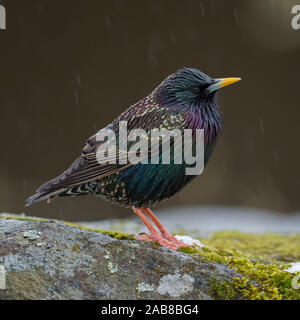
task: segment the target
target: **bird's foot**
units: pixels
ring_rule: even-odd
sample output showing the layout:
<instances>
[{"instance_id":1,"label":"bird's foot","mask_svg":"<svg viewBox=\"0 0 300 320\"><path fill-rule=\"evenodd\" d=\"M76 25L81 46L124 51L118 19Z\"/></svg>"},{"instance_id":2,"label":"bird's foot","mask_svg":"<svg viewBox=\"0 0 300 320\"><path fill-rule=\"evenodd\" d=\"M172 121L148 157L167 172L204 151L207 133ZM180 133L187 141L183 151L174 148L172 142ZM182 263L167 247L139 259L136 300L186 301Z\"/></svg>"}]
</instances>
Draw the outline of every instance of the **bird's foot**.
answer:
<instances>
[{"instance_id":1,"label":"bird's foot","mask_svg":"<svg viewBox=\"0 0 300 320\"><path fill-rule=\"evenodd\" d=\"M160 235L156 235L144 233L141 233L137 235L132 235L136 240L152 242L156 242L160 244L161 246L171 248L169 249L176 250L182 247L190 247L192 248L193 247L181 241L176 239L175 237L170 234L167 235L168 238L164 238L166 237Z\"/></svg>"},{"instance_id":2,"label":"bird's foot","mask_svg":"<svg viewBox=\"0 0 300 320\"><path fill-rule=\"evenodd\" d=\"M159 221L152 211L148 208L144 208L140 209L141 208L132 207L133 211L137 214L147 227L151 233L149 234L142 233L138 235L131 235L136 239L142 241L146 241L157 242L162 246L167 247L173 250L177 250L178 248L185 247L192 247L177 239L169 233L163 225ZM154 222L158 229L159 229L160 233L157 231L147 218L145 214Z\"/></svg>"}]
</instances>

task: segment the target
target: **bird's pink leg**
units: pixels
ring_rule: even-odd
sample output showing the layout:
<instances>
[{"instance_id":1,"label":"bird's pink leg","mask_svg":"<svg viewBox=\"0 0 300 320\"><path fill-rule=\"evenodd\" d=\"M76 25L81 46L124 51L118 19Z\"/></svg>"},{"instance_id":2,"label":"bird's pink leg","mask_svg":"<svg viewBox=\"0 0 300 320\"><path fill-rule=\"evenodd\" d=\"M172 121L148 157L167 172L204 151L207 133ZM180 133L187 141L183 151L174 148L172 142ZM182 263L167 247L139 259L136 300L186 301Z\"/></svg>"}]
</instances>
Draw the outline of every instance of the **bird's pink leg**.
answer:
<instances>
[{"instance_id":1,"label":"bird's pink leg","mask_svg":"<svg viewBox=\"0 0 300 320\"><path fill-rule=\"evenodd\" d=\"M140 218L149 230L151 233L151 235L134 235L134 238L138 240L145 241L154 241L165 247L169 247L170 249L175 250L179 247L178 246L164 238L160 235L140 209L133 207L132 208L132 209Z\"/></svg>"},{"instance_id":2,"label":"bird's pink leg","mask_svg":"<svg viewBox=\"0 0 300 320\"><path fill-rule=\"evenodd\" d=\"M177 239L172 235L168 232L168 231L163 225L152 211L148 208L141 207L142 211L152 220L157 227L161 233L162 237L176 245L177 245L180 247L191 247L191 246Z\"/></svg>"}]
</instances>

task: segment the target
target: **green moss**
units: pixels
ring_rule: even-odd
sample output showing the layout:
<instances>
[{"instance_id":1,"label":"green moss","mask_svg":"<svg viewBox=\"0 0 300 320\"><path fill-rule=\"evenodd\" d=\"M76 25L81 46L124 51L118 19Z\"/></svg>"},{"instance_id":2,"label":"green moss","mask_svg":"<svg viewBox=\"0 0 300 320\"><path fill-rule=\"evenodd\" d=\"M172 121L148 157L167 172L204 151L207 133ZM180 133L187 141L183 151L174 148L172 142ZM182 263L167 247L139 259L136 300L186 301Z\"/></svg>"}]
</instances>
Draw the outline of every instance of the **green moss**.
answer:
<instances>
[{"instance_id":1,"label":"green moss","mask_svg":"<svg viewBox=\"0 0 300 320\"><path fill-rule=\"evenodd\" d=\"M0 219L10 220L14 220L29 221L51 221L50 219L38 218L27 217L15 216L10 216L2 215L4 216L0 216Z\"/></svg>"},{"instance_id":2,"label":"green moss","mask_svg":"<svg viewBox=\"0 0 300 320\"><path fill-rule=\"evenodd\" d=\"M234 299L237 297L241 297L252 300L300 300L300 290L293 289L291 283L296 274L292 274L284 271L289 266L288 262L296 261L300 261L300 234L285 235L273 234L247 234L234 231L223 231L213 234L209 239L199 239L206 246L198 249L181 248L180 251L190 254L194 257L202 261L208 261L226 265L230 268L236 270L242 277L237 277L232 281L224 282L211 278L210 285L211 291L214 296L219 299Z\"/></svg>"},{"instance_id":3,"label":"green moss","mask_svg":"<svg viewBox=\"0 0 300 320\"><path fill-rule=\"evenodd\" d=\"M300 234L282 235L269 233L261 234L249 234L232 231L222 231L216 233L208 239L202 239L201 241L206 245L212 246L216 248L223 249L237 250L244 254L257 257L259 256L264 259L268 259L274 261L287 262L300 261Z\"/></svg>"},{"instance_id":4,"label":"green moss","mask_svg":"<svg viewBox=\"0 0 300 320\"><path fill-rule=\"evenodd\" d=\"M121 240L129 240L133 239L130 235L129 233L120 232L111 230L107 230L97 229L91 228L76 224L68 222L63 221L64 224L81 229L95 232L105 234L111 237Z\"/></svg>"},{"instance_id":5,"label":"green moss","mask_svg":"<svg viewBox=\"0 0 300 320\"><path fill-rule=\"evenodd\" d=\"M232 284L232 283L224 281L224 282L217 281L216 279L212 278L211 277L209 282L210 288L210 293L216 298L222 300L231 300L236 298L237 294L237 293Z\"/></svg>"},{"instance_id":6,"label":"green moss","mask_svg":"<svg viewBox=\"0 0 300 320\"><path fill-rule=\"evenodd\" d=\"M293 289L291 284L292 280L295 275L284 271L289 265L285 263L280 264L273 261L262 260L258 258L249 258L249 255L245 255L239 252L214 248L205 247L196 255L199 259L224 264L230 268L236 270L241 276L240 278L236 278L232 281L227 283L219 283L217 288L215 284L210 287L220 299L225 297L231 297L232 290L238 295L251 300L300 300L300 291ZM228 288L225 290L225 286Z\"/></svg>"},{"instance_id":7,"label":"green moss","mask_svg":"<svg viewBox=\"0 0 300 320\"><path fill-rule=\"evenodd\" d=\"M180 250L178 251L180 251L187 254L193 254L198 252L198 250L190 247L182 247L178 249Z\"/></svg>"}]
</instances>

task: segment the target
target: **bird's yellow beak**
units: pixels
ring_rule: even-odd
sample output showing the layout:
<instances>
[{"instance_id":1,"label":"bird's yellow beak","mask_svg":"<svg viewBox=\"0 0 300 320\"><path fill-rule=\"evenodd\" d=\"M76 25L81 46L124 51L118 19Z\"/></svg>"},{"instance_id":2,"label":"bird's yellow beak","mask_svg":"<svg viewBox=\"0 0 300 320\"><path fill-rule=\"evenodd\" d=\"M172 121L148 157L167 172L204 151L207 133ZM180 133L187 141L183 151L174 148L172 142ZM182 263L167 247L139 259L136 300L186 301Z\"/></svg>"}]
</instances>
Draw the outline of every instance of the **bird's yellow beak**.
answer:
<instances>
[{"instance_id":1,"label":"bird's yellow beak","mask_svg":"<svg viewBox=\"0 0 300 320\"><path fill-rule=\"evenodd\" d=\"M233 77L231 78L225 78L216 79L214 80L218 81L218 84L220 88L230 85L241 80L241 78Z\"/></svg>"},{"instance_id":2,"label":"bird's yellow beak","mask_svg":"<svg viewBox=\"0 0 300 320\"><path fill-rule=\"evenodd\" d=\"M224 78L214 79L214 80L213 84L208 87L208 90L211 92L215 91L219 89L232 84L241 80L241 78L233 77L229 78Z\"/></svg>"}]
</instances>

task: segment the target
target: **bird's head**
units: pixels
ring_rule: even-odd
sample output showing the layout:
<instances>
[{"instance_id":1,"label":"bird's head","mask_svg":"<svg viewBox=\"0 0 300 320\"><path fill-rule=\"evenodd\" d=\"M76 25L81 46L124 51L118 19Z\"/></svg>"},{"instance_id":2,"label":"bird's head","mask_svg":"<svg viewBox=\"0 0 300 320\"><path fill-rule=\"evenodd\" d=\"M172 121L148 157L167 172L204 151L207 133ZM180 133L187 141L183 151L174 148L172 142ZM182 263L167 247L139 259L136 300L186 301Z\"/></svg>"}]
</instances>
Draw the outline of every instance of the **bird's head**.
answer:
<instances>
[{"instance_id":1,"label":"bird's head","mask_svg":"<svg viewBox=\"0 0 300 320\"><path fill-rule=\"evenodd\" d=\"M198 105L208 100L214 99L216 92L221 88L234 83L242 79L239 78L224 78L214 79L208 76L202 72L194 68L182 68L164 80L156 90L156 91L165 102L171 104Z\"/></svg>"}]
</instances>

